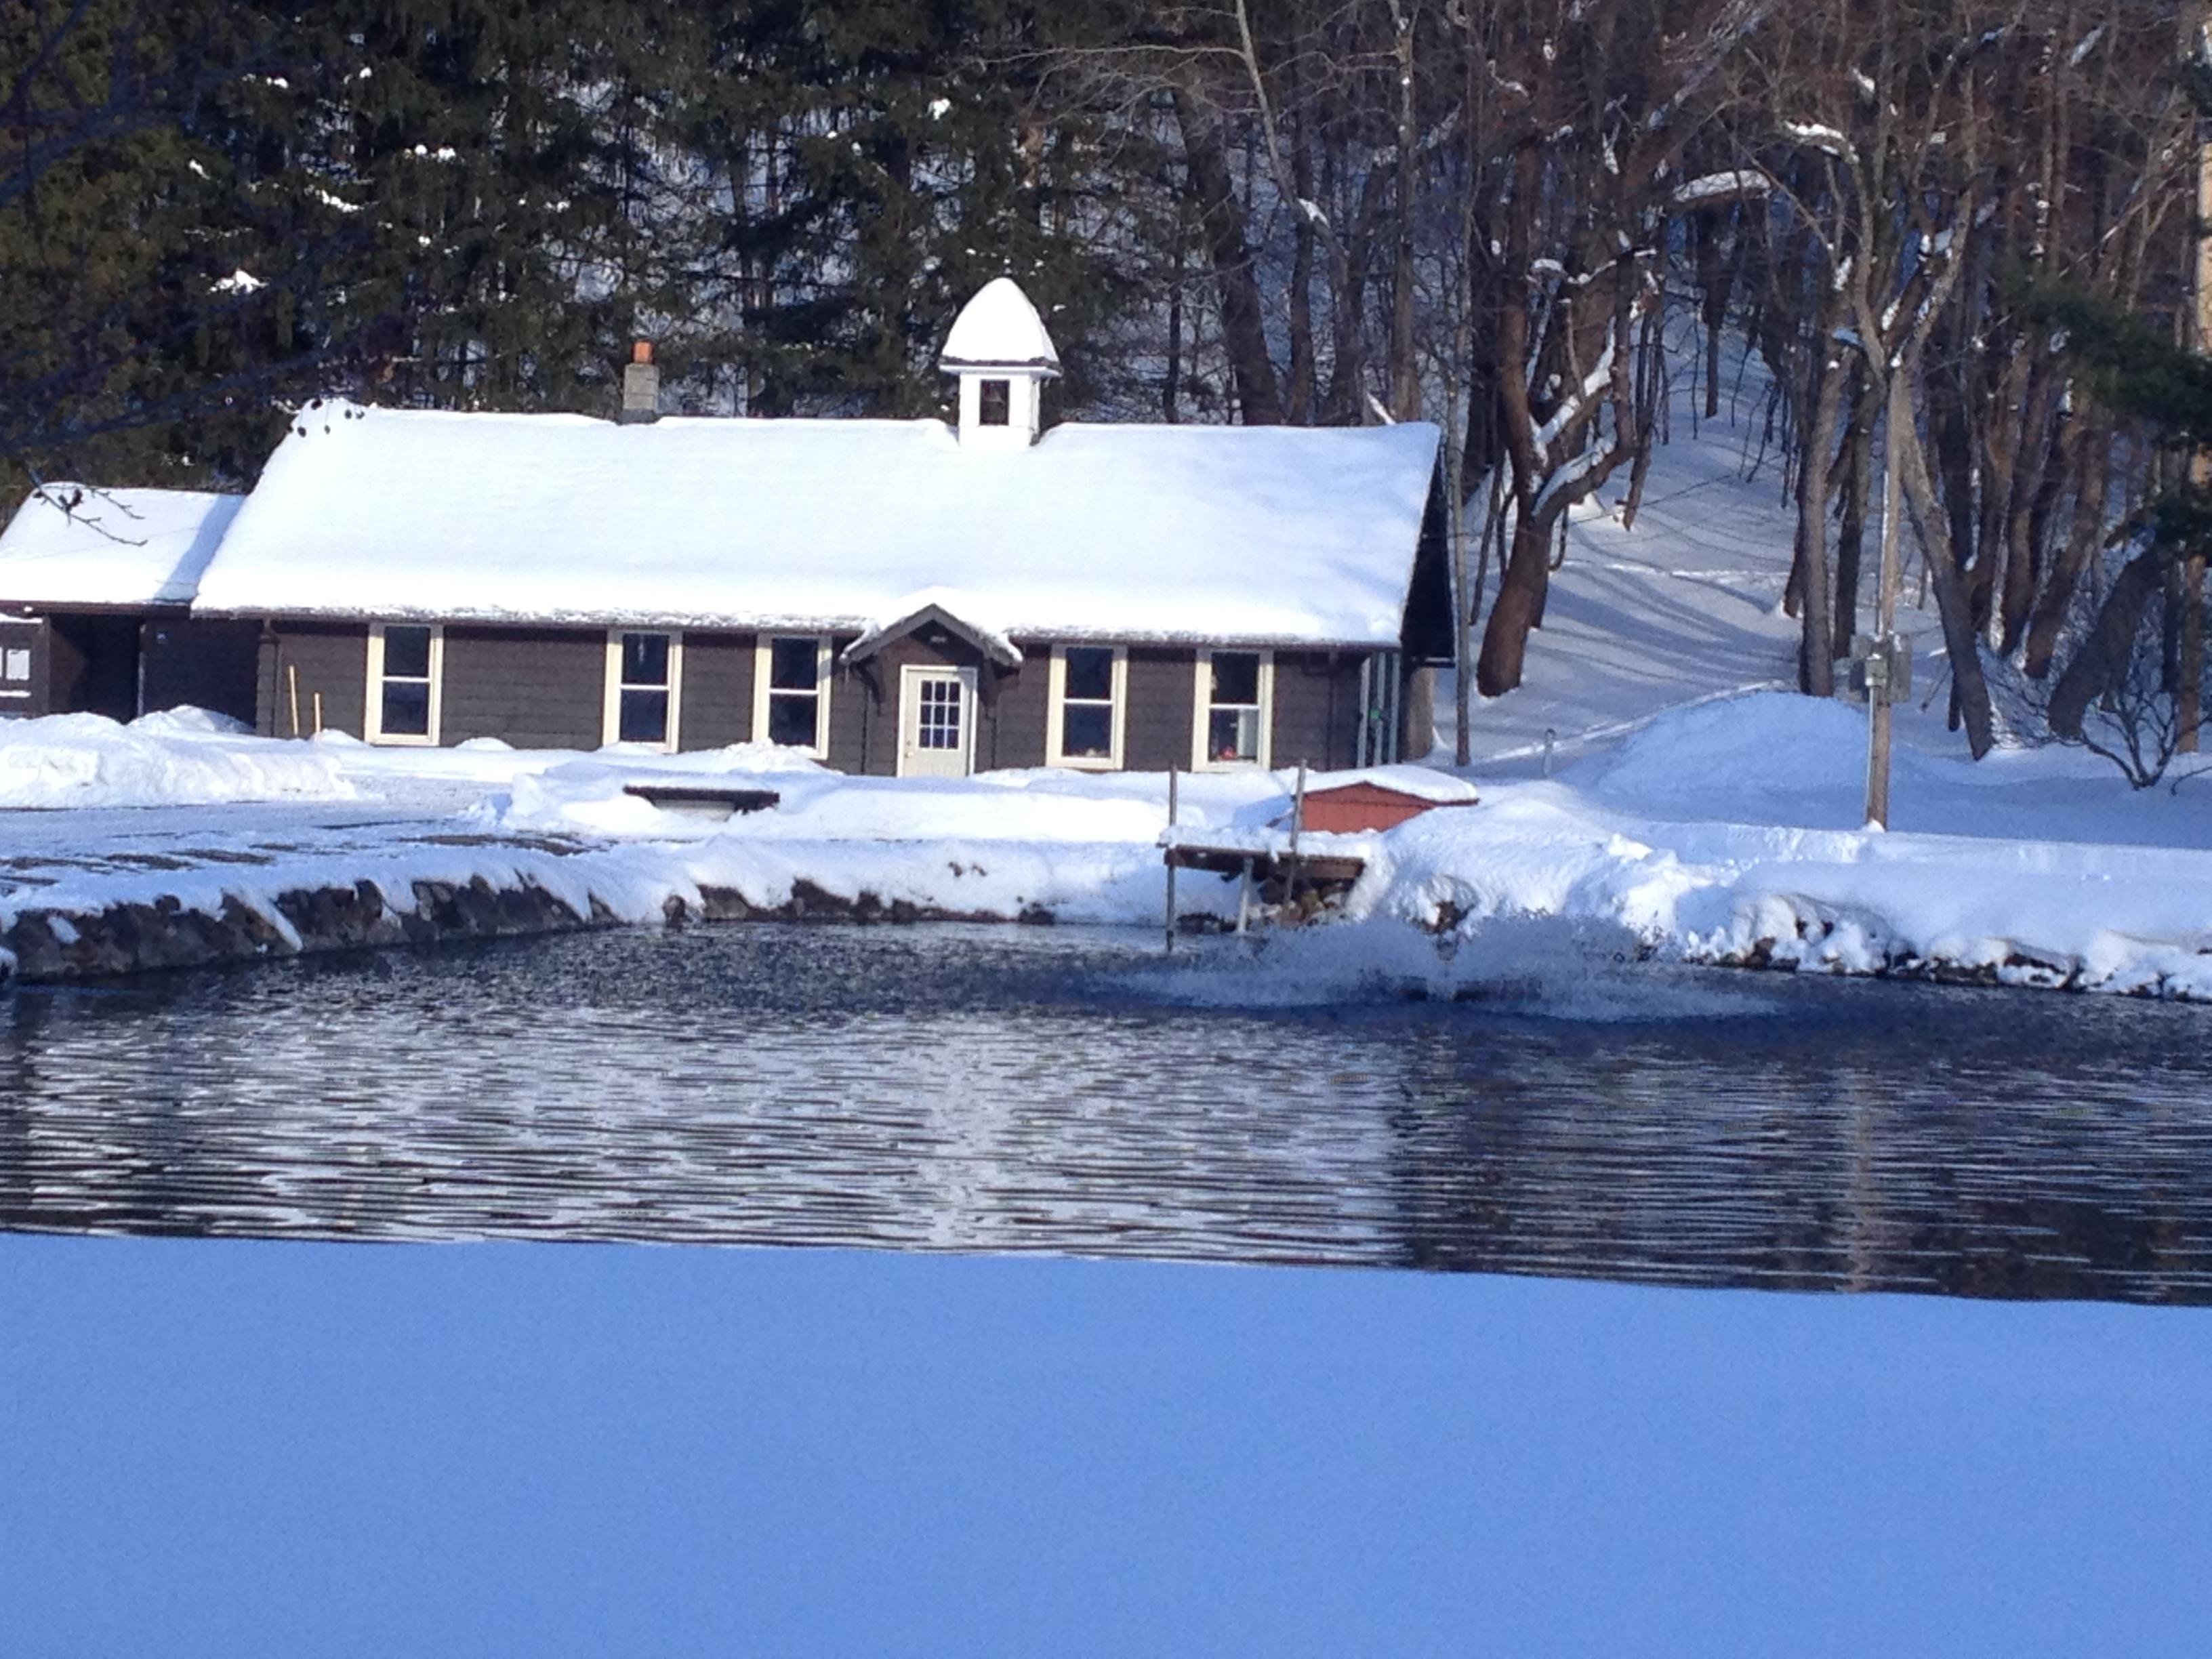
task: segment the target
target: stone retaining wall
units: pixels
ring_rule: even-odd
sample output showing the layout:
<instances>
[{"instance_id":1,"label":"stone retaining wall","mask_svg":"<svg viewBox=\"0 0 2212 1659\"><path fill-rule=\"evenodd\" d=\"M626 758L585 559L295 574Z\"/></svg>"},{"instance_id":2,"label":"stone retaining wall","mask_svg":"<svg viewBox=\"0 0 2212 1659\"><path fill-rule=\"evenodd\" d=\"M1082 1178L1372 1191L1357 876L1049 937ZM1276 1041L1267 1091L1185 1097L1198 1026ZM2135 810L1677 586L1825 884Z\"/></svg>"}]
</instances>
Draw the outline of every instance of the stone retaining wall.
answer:
<instances>
[{"instance_id":1,"label":"stone retaining wall","mask_svg":"<svg viewBox=\"0 0 2212 1659\"><path fill-rule=\"evenodd\" d=\"M0 936L0 983L66 981L330 951L562 933L622 925L627 921L595 896L585 912L527 878L504 887L479 876L465 884L420 880L411 883L412 907L394 907L375 882L284 890L272 901L275 914L230 895L216 912L187 908L174 898L121 902L94 913L21 911ZM1053 915L1036 906L1015 916L943 909L861 893L849 900L801 879L781 904L757 904L732 888L702 888L697 905L672 896L660 919L672 927L695 921L890 922L945 921L1049 923Z\"/></svg>"}]
</instances>

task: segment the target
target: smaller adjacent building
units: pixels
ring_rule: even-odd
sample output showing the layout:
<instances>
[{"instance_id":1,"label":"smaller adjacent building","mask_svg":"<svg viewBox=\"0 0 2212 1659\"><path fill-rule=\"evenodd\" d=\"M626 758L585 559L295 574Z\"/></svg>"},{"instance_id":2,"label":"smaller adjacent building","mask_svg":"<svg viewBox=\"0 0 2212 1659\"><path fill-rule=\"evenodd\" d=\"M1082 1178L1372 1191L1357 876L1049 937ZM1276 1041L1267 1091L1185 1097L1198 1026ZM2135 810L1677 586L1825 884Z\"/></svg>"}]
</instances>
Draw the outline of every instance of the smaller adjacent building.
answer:
<instances>
[{"instance_id":1,"label":"smaller adjacent building","mask_svg":"<svg viewBox=\"0 0 2212 1659\"><path fill-rule=\"evenodd\" d=\"M1439 434L1429 424L1326 429L1069 423L1044 428L1042 391L1060 364L1043 323L1015 283L988 285L955 322L941 363L960 383L957 422L662 417L648 349L626 368L623 418L385 410L328 402L301 410L244 504L202 502L192 556L110 607L138 630L138 669L161 683L155 648L198 652L222 697L197 696L281 737L340 730L374 744L430 745L493 737L519 746L691 750L760 740L800 747L841 770L923 776L1026 765L1135 770L1376 764L1398 757L1410 680L1449 648L1444 551L1431 492ZM61 599L19 592L13 549L0 544L0 600L28 603L50 642L102 580L88 562ZM88 546L77 514L56 514L67 534Z\"/></svg>"},{"instance_id":2,"label":"smaller adjacent building","mask_svg":"<svg viewBox=\"0 0 2212 1659\"><path fill-rule=\"evenodd\" d=\"M243 496L164 489L106 489L65 482L34 489L0 533L0 717L89 711L126 720L143 712L187 703L252 720L259 627L249 622L197 619L190 608L199 582Z\"/></svg>"}]
</instances>

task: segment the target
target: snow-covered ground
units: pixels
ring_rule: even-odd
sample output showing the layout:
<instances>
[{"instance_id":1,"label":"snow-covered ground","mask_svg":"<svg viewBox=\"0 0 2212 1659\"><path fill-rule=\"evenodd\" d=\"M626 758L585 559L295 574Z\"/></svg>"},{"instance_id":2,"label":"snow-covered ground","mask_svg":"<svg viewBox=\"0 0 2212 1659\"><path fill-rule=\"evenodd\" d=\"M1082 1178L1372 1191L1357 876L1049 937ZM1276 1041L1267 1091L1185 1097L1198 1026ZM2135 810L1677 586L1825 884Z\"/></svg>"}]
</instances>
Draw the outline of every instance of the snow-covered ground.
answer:
<instances>
[{"instance_id":1,"label":"snow-covered ground","mask_svg":"<svg viewBox=\"0 0 2212 1659\"><path fill-rule=\"evenodd\" d=\"M702 755L523 753L493 744L435 752L260 739L168 716L122 728L82 716L17 726L0 750L0 775L32 799L100 804L0 816L0 928L26 909L77 915L167 895L210 911L232 895L268 910L285 890L374 879L391 895L416 881L533 883L572 905L647 922L714 888L773 909L805 882L836 897L969 914L1151 924L1161 915L1165 779L1039 770L947 781L849 778L753 744ZM1352 921L1411 923L1465 944L1509 918L1553 918L1600 950L1860 971L1942 972L2085 988L2212 995L2212 785L2136 793L2099 762L2065 750L2005 751L1979 765L1908 743L1899 755L1894 831L1859 828L1863 717L1850 707L1769 691L1680 708L1541 779L1478 777L1482 800L1342 845L1370 860L1347 912ZM1289 809L1290 776L1253 773L1182 779L1182 823L1244 840L1264 837ZM675 777L776 790L777 808L720 823L674 815L623 792L628 782ZM1232 885L1193 876L1178 894L1185 912L1229 912ZM1436 964L1442 980L1498 967L1480 950Z\"/></svg>"},{"instance_id":2,"label":"snow-covered ground","mask_svg":"<svg viewBox=\"0 0 2212 1659\"><path fill-rule=\"evenodd\" d=\"M1552 922L1592 949L1848 971L1936 972L2092 988L2212 997L2212 781L2136 793L2105 762L2075 750L2004 748L1978 765L1943 726L1941 656L1923 655L1919 701L1899 710L1892 830L1863 830L1864 712L1769 690L1790 678L1796 624L1779 612L1791 527L1771 465L1755 466L1747 416L1698 428L1680 409L1632 532L1619 522L1620 484L1577 512L1522 691L1474 707L1470 733L1480 806L1437 813L1352 847L1370 862L1348 915L1386 927L1410 921L1465 946L1515 917ZM1154 924L1161 915L1166 779L1038 770L945 781L846 778L763 744L698 754L523 752L483 740L447 750L376 749L334 735L304 743L261 739L186 712L120 726L86 715L0 726L0 931L28 909L71 915L166 895L206 909L233 897L266 912L287 888L371 878L398 904L412 881L534 883L576 907L648 922L715 888L773 909L804 882L835 896L965 914ZM1188 828L1261 837L1288 809L1288 774L1183 777L1181 821ZM673 816L623 793L624 784L671 774L779 791L776 810L717 824ZM1233 910L1229 884L1194 877L1178 892L1187 913ZM1334 933L1326 949L1403 964L1407 954ZM1497 952L1447 949L1435 971L1448 981ZM1932 647L1933 614L1908 609L1906 631ZM1451 748L1447 693L1437 753Z\"/></svg>"},{"instance_id":3,"label":"snow-covered ground","mask_svg":"<svg viewBox=\"0 0 2212 1659\"><path fill-rule=\"evenodd\" d=\"M0 1651L19 1655L1411 1654L1751 1656L2197 1655L2212 1613L2212 1417L2203 1409L2212 1327L2203 1310L1672 1290L1566 1280L847 1252L479 1245L445 1248L0 1237Z\"/></svg>"}]
</instances>

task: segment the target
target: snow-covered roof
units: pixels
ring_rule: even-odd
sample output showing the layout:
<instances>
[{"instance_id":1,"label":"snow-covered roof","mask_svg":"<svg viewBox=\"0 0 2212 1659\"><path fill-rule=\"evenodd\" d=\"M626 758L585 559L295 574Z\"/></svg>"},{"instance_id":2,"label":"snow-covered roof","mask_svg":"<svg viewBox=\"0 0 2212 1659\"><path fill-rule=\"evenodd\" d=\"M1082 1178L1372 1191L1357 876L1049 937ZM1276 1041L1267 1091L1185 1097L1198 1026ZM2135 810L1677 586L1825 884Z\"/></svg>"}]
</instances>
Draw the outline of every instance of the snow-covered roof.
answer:
<instances>
[{"instance_id":1,"label":"snow-covered roof","mask_svg":"<svg viewBox=\"0 0 2212 1659\"><path fill-rule=\"evenodd\" d=\"M1475 786L1463 778L1425 766L1413 763L1401 763L1346 770L1310 773L1307 783L1308 795L1365 784L1438 805L1474 804L1480 798Z\"/></svg>"},{"instance_id":2,"label":"snow-covered roof","mask_svg":"<svg viewBox=\"0 0 2212 1659\"><path fill-rule=\"evenodd\" d=\"M125 606L187 602L243 496L157 489L106 489L58 482L32 491L0 534L0 603Z\"/></svg>"},{"instance_id":3,"label":"snow-covered roof","mask_svg":"<svg viewBox=\"0 0 2212 1659\"><path fill-rule=\"evenodd\" d=\"M950 332L939 360L941 368L1037 368L1057 374L1060 366L1057 352L1034 305L1013 279L1002 276L987 284L963 307Z\"/></svg>"},{"instance_id":4,"label":"snow-covered roof","mask_svg":"<svg viewBox=\"0 0 2212 1659\"><path fill-rule=\"evenodd\" d=\"M975 628L1030 637L1385 646L1397 641L1439 437L1433 425L1328 428L1066 424L1021 450L976 453L939 421L675 419L627 426L574 416L380 410L331 404L303 412L275 453L201 583L199 608L222 613L867 631L933 602Z\"/></svg>"}]
</instances>

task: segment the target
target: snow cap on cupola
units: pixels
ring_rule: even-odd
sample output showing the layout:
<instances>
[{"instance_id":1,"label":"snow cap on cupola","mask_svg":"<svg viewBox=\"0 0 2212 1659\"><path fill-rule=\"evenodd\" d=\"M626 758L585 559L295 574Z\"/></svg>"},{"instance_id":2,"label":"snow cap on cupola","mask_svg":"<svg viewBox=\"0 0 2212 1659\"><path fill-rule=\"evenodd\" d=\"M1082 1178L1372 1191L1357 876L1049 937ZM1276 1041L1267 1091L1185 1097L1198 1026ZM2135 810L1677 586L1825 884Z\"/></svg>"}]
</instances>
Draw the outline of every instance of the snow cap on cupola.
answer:
<instances>
[{"instance_id":1,"label":"snow cap on cupola","mask_svg":"<svg viewBox=\"0 0 2212 1659\"><path fill-rule=\"evenodd\" d=\"M960 376L959 434L963 447L983 450L1025 448L1035 441L1041 428L1042 383L1061 374L1058 354L1037 311L1018 283L1003 276L989 283L964 307L952 325L939 360L942 371Z\"/></svg>"}]
</instances>

